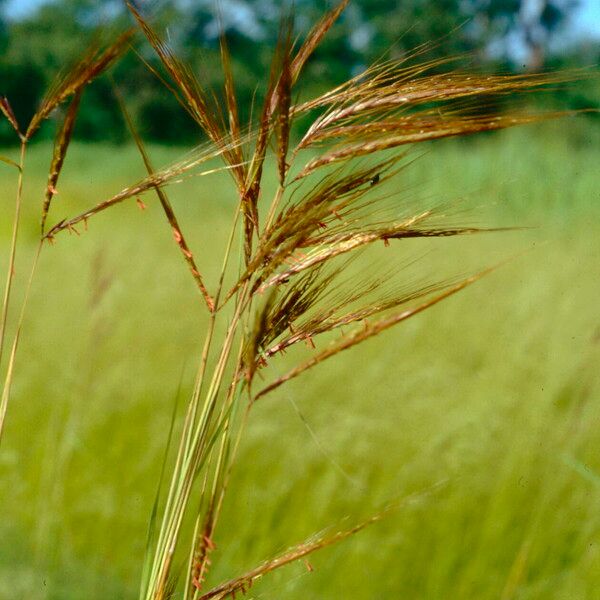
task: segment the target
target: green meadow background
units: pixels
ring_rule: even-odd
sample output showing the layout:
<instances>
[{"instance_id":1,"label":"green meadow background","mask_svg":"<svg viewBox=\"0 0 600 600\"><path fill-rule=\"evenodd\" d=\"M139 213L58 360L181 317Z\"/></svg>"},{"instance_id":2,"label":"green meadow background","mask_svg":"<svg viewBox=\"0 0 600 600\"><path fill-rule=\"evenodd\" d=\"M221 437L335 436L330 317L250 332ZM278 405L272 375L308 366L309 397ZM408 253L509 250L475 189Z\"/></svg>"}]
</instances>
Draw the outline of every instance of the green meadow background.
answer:
<instances>
[{"instance_id":1,"label":"green meadow background","mask_svg":"<svg viewBox=\"0 0 600 600\"><path fill-rule=\"evenodd\" d=\"M350 525L392 504L398 507L382 521L342 543L265 578L246 597L259 599L596 599L600 589L600 147L597 121L582 117L460 141L435 142L400 177L400 201L450 200L459 221L494 226L525 226L519 231L393 245L378 252L376 266L366 254L358 268L387 268L420 258L398 274L410 281L459 275L513 257L508 263L463 292L367 344L337 357L255 405L217 533L211 581L232 577L319 531ZM178 388L183 399L190 390L207 318L155 198L147 194L145 212L132 200L93 219L82 236L62 235L44 250L32 291L0 455L0 599L90 600L136 598L150 513ZM135 147L77 142L70 150L51 222L105 199L144 174ZM170 195L200 264L214 281L220 260L214 253L225 237L236 201L227 175L216 175L170 187ZM49 143L32 147L26 166L25 211L18 259L16 300L22 293L39 232L39 214L51 153ZM0 256L6 261L16 180L11 168L0 163ZM185 149L150 146L153 162L165 165L180 157Z\"/></svg>"}]
</instances>

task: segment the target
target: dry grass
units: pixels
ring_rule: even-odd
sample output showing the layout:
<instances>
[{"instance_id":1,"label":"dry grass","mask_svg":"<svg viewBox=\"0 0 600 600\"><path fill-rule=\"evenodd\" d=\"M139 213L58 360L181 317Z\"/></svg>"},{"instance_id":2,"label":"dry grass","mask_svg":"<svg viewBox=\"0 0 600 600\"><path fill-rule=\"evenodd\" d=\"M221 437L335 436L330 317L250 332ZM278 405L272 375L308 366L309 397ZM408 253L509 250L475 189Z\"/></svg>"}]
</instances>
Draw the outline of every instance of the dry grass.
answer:
<instances>
[{"instance_id":1,"label":"dry grass","mask_svg":"<svg viewBox=\"0 0 600 600\"><path fill-rule=\"evenodd\" d=\"M57 80L23 134L5 98L0 106L21 141L13 237L2 312L1 351L4 344L16 253L26 145L44 121L60 103L71 100L57 138L41 214L42 234L39 249L65 231L79 233L76 226L123 201L155 193L210 316L193 392L189 399L182 431L174 432L178 447L174 461L166 460L166 493L158 493L151 523L140 595L144 600L166 599L179 589L187 600L230 597L264 574L361 530L362 525L305 544L209 591L202 585L211 561L217 557L213 539L246 421L256 400L326 360L416 315L477 281L485 272L451 282L437 281L434 274L418 285L409 285L398 272L391 287L382 278L349 269L355 253L374 244L403 244L413 238L444 237L478 233L486 230L457 222L442 206L431 205L415 211L403 208L396 189L399 175L410 164L403 146L444 137L465 135L553 118L558 114L473 112L492 97L525 92L571 79L573 75L483 76L453 72L443 75L430 73L439 63L381 62L338 88L298 105L293 105L294 88L307 61L346 6L346 0L324 16L300 45L295 41L292 17L284 17L258 122L241 125L226 40L221 40L224 106L219 103L213 90L205 90L190 68L176 56L137 9L128 4L133 17L163 65L169 88L210 141L178 164L156 172L124 104L123 111L148 173L147 177L76 216L61 220L44 231L76 119L82 89L105 71L124 53L133 36L128 30L105 48L95 43L80 63ZM164 187L191 176L207 176L221 168L230 172L238 202L217 282L207 283L189 246ZM318 336L329 336L329 344L305 361L257 389L256 378L267 378L282 351L301 341L313 347ZM269 146L274 148L278 187L273 199L264 198L261 189ZM13 342L2 398L0 428L7 408L20 330L19 324ZM297 116L313 118L296 143L291 133ZM213 249L202 254L202 263L216 255ZM231 260L237 246L242 249L239 262ZM223 160L223 167L213 166L216 158Z\"/></svg>"}]
</instances>

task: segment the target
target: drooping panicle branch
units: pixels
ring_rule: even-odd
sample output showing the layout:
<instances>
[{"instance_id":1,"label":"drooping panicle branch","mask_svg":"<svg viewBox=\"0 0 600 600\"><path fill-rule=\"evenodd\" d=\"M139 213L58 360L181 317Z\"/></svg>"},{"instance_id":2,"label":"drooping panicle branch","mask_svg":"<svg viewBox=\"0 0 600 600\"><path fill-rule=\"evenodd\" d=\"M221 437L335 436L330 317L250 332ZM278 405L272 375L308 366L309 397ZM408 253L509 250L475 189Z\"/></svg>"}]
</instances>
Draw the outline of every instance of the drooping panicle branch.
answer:
<instances>
[{"instance_id":1,"label":"drooping panicle branch","mask_svg":"<svg viewBox=\"0 0 600 600\"><path fill-rule=\"evenodd\" d=\"M208 308L212 313L215 309L215 303L206 287L193 255L188 245L171 204L164 189L156 184L154 188L158 197L167 220L172 230L173 236L186 262L204 300ZM115 84L114 89L126 122L142 158L149 177L155 176L155 172L142 140L135 126L124 101L118 89Z\"/></svg>"},{"instance_id":2,"label":"drooping panicle branch","mask_svg":"<svg viewBox=\"0 0 600 600\"><path fill-rule=\"evenodd\" d=\"M297 81L302 69L307 61L321 43L327 33L338 20L342 13L349 4L349 0L341 0L330 12L326 13L323 17L312 29L307 36L304 42L294 57L291 66L291 77L293 82Z\"/></svg>"},{"instance_id":3,"label":"drooping panicle branch","mask_svg":"<svg viewBox=\"0 0 600 600\"><path fill-rule=\"evenodd\" d=\"M228 114L229 134L234 145L231 151L234 163L238 165L237 168L236 180L242 184L245 182L247 167L241 142L242 137L239 113L234 81L233 73L229 51L225 34L223 32L220 37L221 64L224 76L224 92Z\"/></svg>"},{"instance_id":4,"label":"drooping panicle branch","mask_svg":"<svg viewBox=\"0 0 600 600\"><path fill-rule=\"evenodd\" d=\"M291 108L293 114L301 114L320 108L325 110L310 125L295 149L295 154L303 149L318 148L328 143L335 143L321 154L311 159L295 178L300 179L317 169L335 162L348 160L405 145L447 137L465 135L526 124L572 113L525 113L513 110L503 114L482 110L488 98L546 89L575 77L575 74L548 74L505 76L485 76L455 72L444 75L426 73L431 67L438 66L435 62L423 68L404 67L401 61L378 64L333 91Z\"/></svg>"},{"instance_id":5,"label":"drooping panicle branch","mask_svg":"<svg viewBox=\"0 0 600 600\"><path fill-rule=\"evenodd\" d=\"M191 177L204 177L218 172L230 170L228 166L214 167L202 170L197 170L198 167L222 155L222 149L215 149L211 144L199 148L183 160L146 177L137 183L122 190L110 198L97 204L74 217L62 220L56 224L45 234L45 238L50 239L54 238L59 232L67 230L71 231L78 224L87 222L91 217L131 198L135 198L148 191Z\"/></svg>"},{"instance_id":6,"label":"drooping panicle branch","mask_svg":"<svg viewBox=\"0 0 600 600\"><path fill-rule=\"evenodd\" d=\"M224 120L218 104L211 102L210 96L206 92L196 77L192 69L174 54L169 45L162 40L139 11L131 2L126 2L127 6L175 85L176 93L181 104L209 138L221 151L221 155L229 166L239 190L243 190L244 182L244 172L240 158L240 144L236 142L235 135L240 132L232 131L233 141L222 125ZM233 84L228 62L224 67L228 74L225 78L229 79L227 96L230 103L233 99ZM230 116L234 116L229 103Z\"/></svg>"},{"instance_id":7,"label":"drooping panicle branch","mask_svg":"<svg viewBox=\"0 0 600 600\"><path fill-rule=\"evenodd\" d=\"M265 387L255 396L256 400L274 390L297 376L345 350L357 345L418 314L462 290L490 272L490 269L470 277L425 301L417 306L381 319L373 323L364 320L364 327L344 336L324 350L316 354L308 360L294 368Z\"/></svg>"}]
</instances>

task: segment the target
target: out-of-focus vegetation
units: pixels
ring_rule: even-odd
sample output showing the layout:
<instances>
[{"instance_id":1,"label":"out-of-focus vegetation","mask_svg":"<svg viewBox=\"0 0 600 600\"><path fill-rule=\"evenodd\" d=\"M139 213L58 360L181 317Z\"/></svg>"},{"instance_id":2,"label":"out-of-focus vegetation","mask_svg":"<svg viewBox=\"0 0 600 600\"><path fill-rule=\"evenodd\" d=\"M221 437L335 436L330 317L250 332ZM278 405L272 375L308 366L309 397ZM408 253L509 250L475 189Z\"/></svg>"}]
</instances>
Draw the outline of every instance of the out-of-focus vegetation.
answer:
<instances>
[{"instance_id":1,"label":"out-of-focus vegetation","mask_svg":"<svg viewBox=\"0 0 600 600\"><path fill-rule=\"evenodd\" d=\"M512 0L406 0L356 0L310 60L299 88L306 94L325 89L348 78L384 54L395 58L407 55L424 44L433 44L424 57L435 58L467 54L470 67L488 70L538 70L567 66L594 65L600 58L600 45L582 40L568 44L563 40L578 1L544 0L534 12L523 11L523 2ZM8 97L20 122L27 122L58 72L74 62L95 34L124 26L129 21L121 0L53 0L18 20L3 19L0 0L0 94ZM263 90L254 86L269 69L271 50L276 42L281 6L268 0L221 1L221 14L217 17L213 0L152 3L153 23L175 49L200 74L203 84L222 84L218 47L219 32L223 30L231 51L243 120L262 99ZM117 66L113 73L145 137L158 142L178 143L198 141L200 134L164 87L144 66L139 56L131 52ZM87 89L74 136L79 139L121 141L128 137L108 79L102 77ZM304 32L323 10L323 2L304 0L295 3L296 29ZM589 106L595 95L582 84L574 91L558 93L554 103L568 109ZM14 137L5 122L0 122L0 143L14 143ZM142 58L157 67L153 53L142 50ZM52 137L52 127L48 124L44 135ZM146 8L148 2L137 2Z\"/></svg>"},{"instance_id":2,"label":"out-of-focus vegetation","mask_svg":"<svg viewBox=\"0 0 600 600\"><path fill-rule=\"evenodd\" d=\"M383 523L309 559L313 572L303 563L288 568L252 590L251 598L453 599L596 600L600 582L600 442L596 425L600 417L599 338L600 198L596 165L598 146L584 120L512 131L467 142L441 142L403 174L401 185L426 197L459 198L473 223L531 225L534 229L485 237L439 240L436 250L412 267L415 279L434 260L437 272L457 273L531 250L451 300L293 383L291 388L259 401L242 449L216 539L219 557L211 573L211 582L230 577L320 529L365 516L410 493L417 495ZM96 219L82 236L63 237L45 252L26 321L20 362L0 457L0 598L62 600L136 598L145 534L178 382L183 375L181 397L186 398L193 383L194 363L206 319L193 284L179 260L157 202L150 198L144 212L132 202ZM66 215L100 200L145 172L135 148L76 144L72 149L55 210ZM225 174L216 176L192 196L187 186L172 186L170 195L193 245L202 252L223 242L234 202ZM46 184L49 146L43 144L31 149L25 193L23 264L27 263L39 234L39 198ZM403 261L421 254L419 244L381 248L381 260ZM151 146L150 153L157 165L170 163L181 151ZM6 254L10 209L0 207L0 253ZM13 176L0 177L1 196L13 193ZM27 271L17 271L20 290Z\"/></svg>"},{"instance_id":3,"label":"out-of-focus vegetation","mask_svg":"<svg viewBox=\"0 0 600 600\"><path fill-rule=\"evenodd\" d=\"M468 141L443 142L401 174L399 203L438 198L475 225L539 225L539 229L435 242L438 250L423 258L423 246L417 239L375 249L377 261L357 259L356 268L368 271L401 263L408 279L420 280L433 260L437 271L453 277L531 249L466 292L406 324L397 337L385 336L257 403L216 536L220 556L208 574L211 582L223 581L318 530L369 515L397 498L410 497L387 522L255 586L253 598L318 598L595 599L600 583L600 447L595 427L599 414L598 262L600 233L597 163L598 135L583 115L577 120ZM116 206L120 219L99 214L80 238L63 236L43 254L29 305L0 462L0 598L59 600L136 597L147 526L179 380L181 398L190 397L199 341L208 324L185 270L173 268L177 253L153 200ZM544 69L559 63L579 65L596 50L554 55L547 51L568 17L570 4L545 2L536 22L524 22L516 2L369 2L357 3L307 66L302 93L324 89L356 72L385 49L399 57L426 41L445 39L427 51L432 58L469 51L476 68ZM126 25L118 2L58 0L19 22L3 22L1 83L21 121L26 122L57 71L75 57L103 20L105 31ZM127 139L110 79L99 78L86 90L73 145L52 210L59 219L100 201L145 173L134 148L100 143ZM133 51L112 72L146 139L173 143L198 141L198 131ZM266 2L238 3L250 12L221 15L233 57L242 111L249 113L262 94L252 87L265 68L277 29L277 15ZM223 245L234 200L224 174L215 174L193 189L189 180L172 188L172 200L194 247L202 254ZM203 3L158 9L154 16L161 31L208 81L219 81L217 20ZM50 145L42 142L28 154L16 294L22 296L29 262L39 238L39 202L46 189ZM573 108L593 106L592 84L585 82L557 94L552 101ZM14 194L14 147L1 152L10 162L0 165L0 196ZM511 52L497 51L516 30L522 35L526 60L517 65ZM0 205L0 256L8 252L11 214ZM171 163L181 150L153 144L149 150L156 165ZM297 27L303 29L318 3L298 2ZM216 266L204 274L213 285L220 276ZM454 32L468 13L478 18ZM150 53L139 46L142 58L156 66ZM401 22L408 22L404 35L396 39ZM277 187L273 177L265 183L268 192Z\"/></svg>"}]
</instances>

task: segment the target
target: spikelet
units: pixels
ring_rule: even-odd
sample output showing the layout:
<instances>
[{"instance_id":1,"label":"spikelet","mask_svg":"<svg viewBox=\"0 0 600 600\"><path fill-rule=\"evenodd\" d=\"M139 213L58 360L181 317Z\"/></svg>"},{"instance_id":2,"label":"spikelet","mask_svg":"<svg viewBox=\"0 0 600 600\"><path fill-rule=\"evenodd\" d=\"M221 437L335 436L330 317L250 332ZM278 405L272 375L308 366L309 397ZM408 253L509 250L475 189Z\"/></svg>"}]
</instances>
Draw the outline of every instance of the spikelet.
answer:
<instances>
[{"instance_id":1,"label":"spikelet","mask_svg":"<svg viewBox=\"0 0 600 600\"><path fill-rule=\"evenodd\" d=\"M22 137L18 123L16 117L8 100L6 97L0 97L0 111L6 118L19 137Z\"/></svg>"},{"instance_id":2,"label":"spikelet","mask_svg":"<svg viewBox=\"0 0 600 600\"><path fill-rule=\"evenodd\" d=\"M25 135L29 141L44 120L49 117L55 108L70 97L76 94L92 81L107 70L125 51L133 34L133 30L127 30L105 49L101 49L96 41L88 50L79 63L58 78L44 98L38 110L31 119Z\"/></svg>"},{"instance_id":3,"label":"spikelet","mask_svg":"<svg viewBox=\"0 0 600 600\"><path fill-rule=\"evenodd\" d=\"M155 190L174 181L180 181L187 177L202 177L231 169L227 166L217 167L196 171L197 167L221 155L224 149L216 149L210 144L199 148L188 157L164 169L149 175L137 183L124 189L108 199L103 201L72 218L62 220L53 226L45 235L46 239L51 239L61 231L70 230L77 225L87 220L93 216L110 208L130 198L136 198L149 190Z\"/></svg>"},{"instance_id":4,"label":"spikelet","mask_svg":"<svg viewBox=\"0 0 600 600\"><path fill-rule=\"evenodd\" d=\"M274 381L263 389L255 396L255 400L276 389L281 385L345 350L357 345L414 316L462 290L480 279L492 270L488 269L466 279L444 291L430 298L417 306L381 319L373 323L365 321L365 325L361 328L333 343L327 348L294 368Z\"/></svg>"},{"instance_id":5,"label":"spikelet","mask_svg":"<svg viewBox=\"0 0 600 600\"><path fill-rule=\"evenodd\" d=\"M45 196L42 209L41 224L41 232L43 237L48 213L53 197L57 192L56 188L73 132L77 113L79 108L83 89L79 89L75 94L66 113L62 126L59 128L55 142L52 160L49 173Z\"/></svg>"},{"instance_id":6,"label":"spikelet","mask_svg":"<svg viewBox=\"0 0 600 600\"><path fill-rule=\"evenodd\" d=\"M209 311L213 312L215 308L215 304L213 299L207 290L197 266L193 255L187 243L169 199L162 187L156 185L154 188L162 207L167 220L172 230L174 239L178 246L198 287L200 292L206 303ZM119 102L123 115L141 156L149 176L152 177L155 172L143 142L135 126L124 101L115 84L114 86L115 94Z\"/></svg>"},{"instance_id":7,"label":"spikelet","mask_svg":"<svg viewBox=\"0 0 600 600\"><path fill-rule=\"evenodd\" d=\"M308 34L306 39L295 56L291 64L291 78L294 83L297 80L304 65L320 44L327 33L336 22L349 3L349 0L343 0L333 9L324 15L322 19L318 22Z\"/></svg>"},{"instance_id":8,"label":"spikelet","mask_svg":"<svg viewBox=\"0 0 600 600\"><path fill-rule=\"evenodd\" d=\"M445 486L446 481L440 481L426 489L407 496L387 506L382 510L350 527L339 527L332 532L331 530L317 533L307 540L290 548L278 556L261 564L257 567L240 576L219 585L202 595L197 596L198 600L222 600L226 598L235 598L237 593L245 594L249 591L253 584L267 574L293 563L304 559L318 551L339 543L348 538L381 521L394 512L411 503L424 500ZM309 573L313 570L309 562L304 562Z\"/></svg>"}]
</instances>

